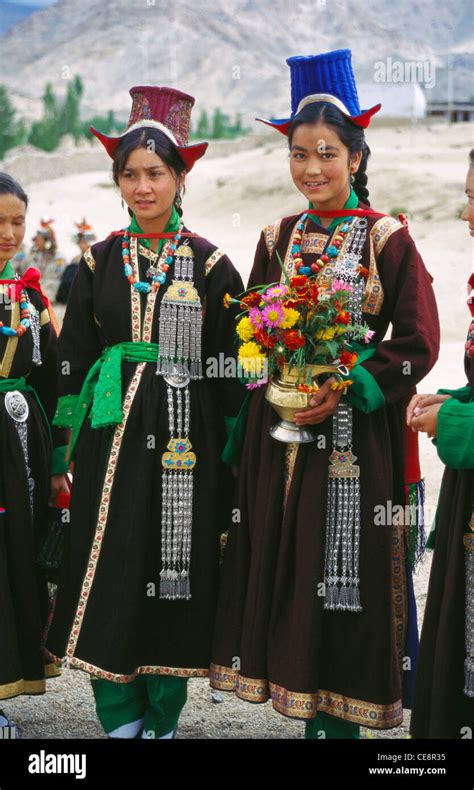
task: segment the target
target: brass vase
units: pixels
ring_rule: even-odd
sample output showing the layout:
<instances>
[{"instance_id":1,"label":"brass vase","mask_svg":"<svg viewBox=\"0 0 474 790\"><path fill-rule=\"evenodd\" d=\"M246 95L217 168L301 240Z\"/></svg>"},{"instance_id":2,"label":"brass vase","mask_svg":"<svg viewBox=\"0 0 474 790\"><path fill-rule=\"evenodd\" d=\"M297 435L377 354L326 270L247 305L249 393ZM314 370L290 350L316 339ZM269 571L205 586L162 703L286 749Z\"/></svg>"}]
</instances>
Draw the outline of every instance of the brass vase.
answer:
<instances>
[{"instance_id":1,"label":"brass vase","mask_svg":"<svg viewBox=\"0 0 474 790\"><path fill-rule=\"evenodd\" d=\"M333 373L341 370L341 366L335 365L309 365L293 367L285 364L279 373L272 377L267 386L265 397L275 410L281 419L270 430L270 434L274 439L284 442L308 443L314 441L315 437L309 426L297 426L294 419L294 414L307 408L312 397L312 393L306 393L297 389L298 385L303 384L316 385L317 376L324 373Z\"/></svg>"}]
</instances>

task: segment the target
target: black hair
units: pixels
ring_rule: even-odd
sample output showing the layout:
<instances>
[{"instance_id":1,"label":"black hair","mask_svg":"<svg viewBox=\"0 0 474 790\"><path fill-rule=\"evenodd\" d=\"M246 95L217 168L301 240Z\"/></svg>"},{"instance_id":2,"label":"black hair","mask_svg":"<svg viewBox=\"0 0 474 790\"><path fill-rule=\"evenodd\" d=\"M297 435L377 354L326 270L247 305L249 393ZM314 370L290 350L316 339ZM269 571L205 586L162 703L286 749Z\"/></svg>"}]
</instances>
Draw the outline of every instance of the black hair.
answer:
<instances>
[{"instance_id":1,"label":"black hair","mask_svg":"<svg viewBox=\"0 0 474 790\"><path fill-rule=\"evenodd\" d=\"M119 177L125 169L129 157L132 152L139 148L148 149L159 156L174 173L178 176L186 172L186 166L176 147L168 136L158 129L151 127L144 127L132 131L123 136L115 152L113 164L113 178L116 185L119 186ZM177 207L178 212L182 217L182 209ZM129 209L129 213L131 216L133 212Z\"/></svg>"},{"instance_id":2,"label":"black hair","mask_svg":"<svg viewBox=\"0 0 474 790\"><path fill-rule=\"evenodd\" d=\"M25 205L25 210L28 206L28 197L19 183L7 173L0 172L0 195L13 195L19 198Z\"/></svg>"},{"instance_id":3,"label":"black hair","mask_svg":"<svg viewBox=\"0 0 474 790\"><path fill-rule=\"evenodd\" d=\"M470 166L474 166L474 148L470 150L469 156L470 162Z\"/></svg>"},{"instance_id":4,"label":"black hair","mask_svg":"<svg viewBox=\"0 0 474 790\"><path fill-rule=\"evenodd\" d=\"M353 187L359 199L370 207L366 169L370 150L365 139L364 130L352 122L334 105L327 102L315 102L307 105L296 115L289 127L288 137L290 150L294 132L300 125L307 124L325 123L334 129L342 143L349 149L349 153L354 154L362 150L362 156L358 171L354 175Z\"/></svg>"}]
</instances>

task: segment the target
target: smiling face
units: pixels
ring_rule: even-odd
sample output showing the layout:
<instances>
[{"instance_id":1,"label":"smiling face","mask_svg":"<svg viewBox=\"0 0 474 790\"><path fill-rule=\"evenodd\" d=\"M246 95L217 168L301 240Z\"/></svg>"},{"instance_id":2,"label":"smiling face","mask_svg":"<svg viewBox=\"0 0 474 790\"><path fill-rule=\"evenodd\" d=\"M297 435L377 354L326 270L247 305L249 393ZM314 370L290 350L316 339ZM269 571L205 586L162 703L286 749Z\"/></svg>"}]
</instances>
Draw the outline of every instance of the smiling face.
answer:
<instances>
[{"instance_id":1,"label":"smiling face","mask_svg":"<svg viewBox=\"0 0 474 790\"><path fill-rule=\"evenodd\" d=\"M133 150L127 160L124 170L119 176L119 186L123 198L136 217L138 223L145 232L161 232L165 227L167 222L171 215L173 204L179 185L183 183L183 177L178 178L176 174L154 151L141 147Z\"/></svg>"},{"instance_id":2,"label":"smiling face","mask_svg":"<svg viewBox=\"0 0 474 790\"><path fill-rule=\"evenodd\" d=\"M465 191L467 196L467 203L461 215L461 219L469 223L469 230L471 237L474 237L474 164L469 167L466 180L466 187Z\"/></svg>"},{"instance_id":3,"label":"smiling face","mask_svg":"<svg viewBox=\"0 0 474 790\"><path fill-rule=\"evenodd\" d=\"M362 151L350 155L349 150L341 141L335 130L330 126L320 122L315 124L301 124L295 130L292 137L290 152L290 171L295 185L316 208L329 210L342 208L350 194L350 174L357 172L362 156Z\"/></svg>"},{"instance_id":4,"label":"smiling face","mask_svg":"<svg viewBox=\"0 0 474 790\"><path fill-rule=\"evenodd\" d=\"M12 258L19 249L23 241L25 233L25 221L26 207L24 202L14 194L0 194L0 269L2 271L8 260Z\"/></svg>"}]
</instances>

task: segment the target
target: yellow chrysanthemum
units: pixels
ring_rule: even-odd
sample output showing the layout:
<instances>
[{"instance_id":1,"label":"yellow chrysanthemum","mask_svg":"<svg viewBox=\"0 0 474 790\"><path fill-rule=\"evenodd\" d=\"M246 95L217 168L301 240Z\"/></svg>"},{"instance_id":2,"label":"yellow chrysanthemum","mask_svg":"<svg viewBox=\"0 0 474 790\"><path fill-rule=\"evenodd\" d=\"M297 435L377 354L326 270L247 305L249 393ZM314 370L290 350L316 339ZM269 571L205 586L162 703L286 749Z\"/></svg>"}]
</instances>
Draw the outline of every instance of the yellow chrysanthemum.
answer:
<instances>
[{"instance_id":1,"label":"yellow chrysanthemum","mask_svg":"<svg viewBox=\"0 0 474 790\"><path fill-rule=\"evenodd\" d=\"M223 298L223 305L227 310L230 306L232 296L228 293L226 293Z\"/></svg>"},{"instance_id":2,"label":"yellow chrysanthemum","mask_svg":"<svg viewBox=\"0 0 474 790\"><path fill-rule=\"evenodd\" d=\"M298 311L292 308L287 308L283 307L283 311L285 316L284 320L280 323L280 328L289 329L293 327L296 323L300 317Z\"/></svg>"},{"instance_id":3,"label":"yellow chrysanthemum","mask_svg":"<svg viewBox=\"0 0 474 790\"><path fill-rule=\"evenodd\" d=\"M258 376L263 372L264 364L266 358L259 345L254 342L250 341L244 343L240 348L238 354L239 361L245 374Z\"/></svg>"},{"instance_id":4,"label":"yellow chrysanthemum","mask_svg":"<svg viewBox=\"0 0 474 790\"><path fill-rule=\"evenodd\" d=\"M319 330L316 334L316 339L327 340L332 340L334 337L336 333L336 329L335 327L331 327L323 330Z\"/></svg>"},{"instance_id":5,"label":"yellow chrysanthemum","mask_svg":"<svg viewBox=\"0 0 474 790\"><path fill-rule=\"evenodd\" d=\"M254 335L254 328L249 318L244 316L239 322L236 327L236 331L241 340L245 341L249 341Z\"/></svg>"}]
</instances>

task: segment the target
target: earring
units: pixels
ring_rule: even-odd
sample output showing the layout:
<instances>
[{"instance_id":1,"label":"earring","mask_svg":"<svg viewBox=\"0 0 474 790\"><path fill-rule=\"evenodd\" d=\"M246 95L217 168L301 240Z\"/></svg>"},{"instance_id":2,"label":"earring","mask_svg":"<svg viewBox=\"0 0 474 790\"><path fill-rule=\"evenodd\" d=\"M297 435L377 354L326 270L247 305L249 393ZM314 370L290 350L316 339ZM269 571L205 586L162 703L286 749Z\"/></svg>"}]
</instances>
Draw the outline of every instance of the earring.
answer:
<instances>
[{"instance_id":1,"label":"earring","mask_svg":"<svg viewBox=\"0 0 474 790\"><path fill-rule=\"evenodd\" d=\"M355 176L356 175L352 174L351 173L350 180L351 185L353 185L355 182Z\"/></svg>"},{"instance_id":2,"label":"earring","mask_svg":"<svg viewBox=\"0 0 474 790\"><path fill-rule=\"evenodd\" d=\"M125 206L123 197L121 197L121 204L123 211L125 208Z\"/></svg>"},{"instance_id":3,"label":"earring","mask_svg":"<svg viewBox=\"0 0 474 790\"><path fill-rule=\"evenodd\" d=\"M182 207L182 190L183 189L179 188L176 194L174 202L177 209L181 209Z\"/></svg>"}]
</instances>

